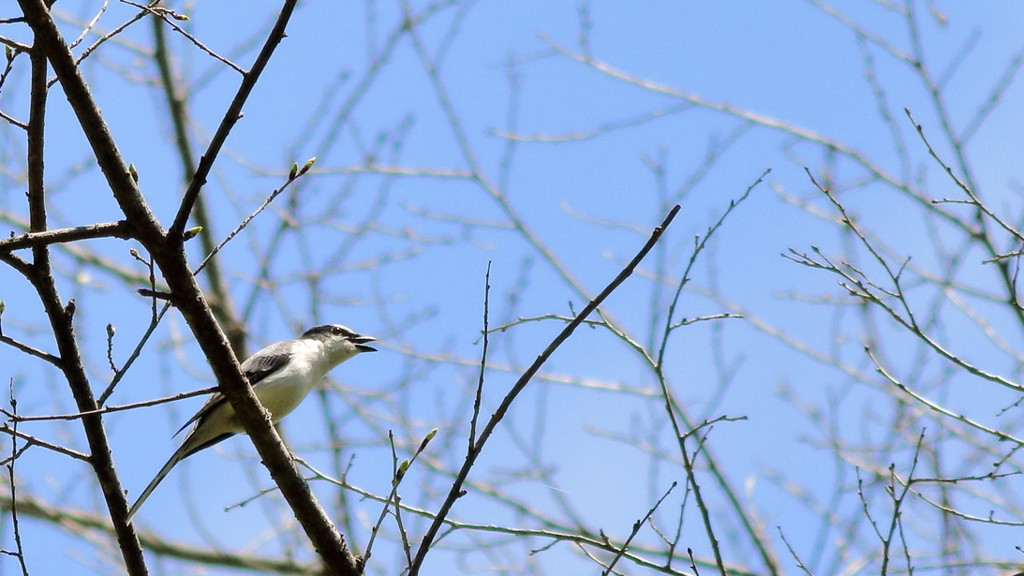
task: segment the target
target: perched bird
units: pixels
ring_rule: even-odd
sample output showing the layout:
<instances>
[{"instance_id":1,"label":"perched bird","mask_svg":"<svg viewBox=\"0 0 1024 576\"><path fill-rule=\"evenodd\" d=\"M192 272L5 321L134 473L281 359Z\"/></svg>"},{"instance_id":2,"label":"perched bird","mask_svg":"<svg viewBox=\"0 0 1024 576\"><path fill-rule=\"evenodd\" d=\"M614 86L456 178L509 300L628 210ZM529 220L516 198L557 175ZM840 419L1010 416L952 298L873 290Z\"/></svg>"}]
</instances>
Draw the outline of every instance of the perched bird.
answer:
<instances>
[{"instance_id":1,"label":"perched bird","mask_svg":"<svg viewBox=\"0 0 1024 576\"><path fill-rule=\"evenodd\" d=\"M311 328L296 339L273 343L255 353L240 365L261 404L271 413L272 420L276 423L296 408L311 390L318 386L327 373L337 365L360 353L377 351L366 344L373 342L375 338L361 335L342 325L332 324ZM174 435L193 425L182 443L143 491L128 513L129 521L173 467L184 458L239 433L245 432L231 405L221 393L215 393L207 401Z\"/></svg>"}]
</instances>

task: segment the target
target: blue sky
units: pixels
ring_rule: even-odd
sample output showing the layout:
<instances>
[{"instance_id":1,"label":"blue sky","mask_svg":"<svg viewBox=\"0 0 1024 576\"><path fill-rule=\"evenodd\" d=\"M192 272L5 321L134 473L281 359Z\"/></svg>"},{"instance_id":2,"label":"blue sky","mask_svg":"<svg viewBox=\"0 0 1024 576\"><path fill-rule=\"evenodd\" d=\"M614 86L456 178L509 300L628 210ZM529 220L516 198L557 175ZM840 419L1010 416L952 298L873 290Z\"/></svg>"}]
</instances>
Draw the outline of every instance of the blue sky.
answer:
<instances>
[{"instance_id":1,"label":"blue sky","mask_svg":"<svg viewBox=\"0 0 1024 576\"><path fill-rule=\"evenodd\" d=\"M772 172L732 214L699 261L676 319L728 311L707 289L749 311L751 319L696 324L675 332L668 348L667 377L693 417L744 416L749 420L717 425L709 442L773 537L779 525L799 553L811 554L818 523L768 478L776 470L820 497L854 482L854 461L837 462L819 444L822 433L797 406L839 410L839 430L866 441L889 436L885 385L861 386L757 330L756 318L870 373L853 307L827 306L791 296L839 295L834 278L780 257L790 248L843 253L850 245L833 224L785 200L798 197L815 210L832 210L803 169L822 177L823 151L782 131L758 126L623 82L554 50L579 51L580 3L458 2L416 29L439 72L483 175L502 190L522 219L591 294L603 288L664 216L666 197L683 204L661 247L670 276L677 280L694 242L769 167ZM288 337L314 322L341 322L382 339L384 351L338 368L332 389L291 416L284 427L299 455L328 468L324 418L342 422L354 461L349 480L374 492L387 491L391 461L384 440L391 425L410 443L440 425L438 460L458 463L475 367L432 364L400 351L407 342L419 353L478 359L484 271L491 263L491 323L580 309L585 303L508 223L508 216L480 185L467 179L351 174L378 142L377 165L464 172L469 166L408 35L403 37L364 92L355 90L398 22L399 3L302 3L204 191L221 238L281 183L291 164L317 155L316 169L296 186L297 211L282 197L221 253L237 306L253 309L247 320L252 347ZM588 2L591 55L610 67L676 91L741 109L838 141L899 176L900 155L865 76L864 55L852 31L812 2L634 3ZM620 538L681 472L665 465L649 476L650 458L622 436L665 425L657 401L549 383L529 388L481 461L479 480L497 481L523 465L522 440L536 438L556 481L515 484L527 500L553 506L556 490L577 504L592 525ZM279 553L273 527L287 512L269 499L223 515L221 509L271 485L245 438L187 460L148 502L139 522L176 540ZM152 44L146 20L87 59L84 69L123 153L137 167L146 197L165 223L176 210L181 178L160 93L147 83L156 67L134 47ZM951 119L962 127L985 101L1019 50L1019 6L935 3L948 25L920 2L921 42L938 79L971 46L943 87ZM62 98L51 97L48 169L54 226L116 220L119 215ZM79 299L78 325L98 387L106 377L106 324L118 326L115 355L122 360L144 329L149 305L107 274L63 259L62 270L79 276L60 288ZM880 183L857 184L861 170L841 159L835 179L852 187L842 199L892 249L891 256L933 268L942 263L919 207ZM946 156L934 104L909 67L869 41L867 47L917 181L936 199L959 194L926 153L901 109L907 107ZM213 385L183 323L172 312L110 403L122 404ZM1012 83L996 111L965 147L983 193L1002 214L1017 214L1021 95ZM177 444L169 436L201 401L196 400L112 415L106 419L125 488L136 494ZM584 329L546 367L555 373L652 390L653 380L636 355L605 331ZM174 5L206 46L247 67L272 19L271 6ZM174 35L177 68L189 80L193 138L207 141L240 77ZM99 510L99 498L88 474L49 453L33 449L17 463L25 487L49 500ZM22 525L33 573L107 572L90 543L35 522ZM7 349L0 356L26 415L72 411L57 374ZM23 281L7 268L0 270L4 333L51 350L39 306ZM653 258L607 303L610 314L641 341L650 331L652 309L664 309L669 286L654 303ZM493 335L492 361L522 366L535 356L562 325L548 320ZM997 351L954 311L942 340L997 373L1019 377L1019 362ZM878 3L846 2L835 6L870 33L909 54L913 46L902 17ZM966 380L937 391L958 409L995 422L994 407L1013 403L1014 395ZM16 130L5 125L0 208L5 215L25 215ZM905 378L924 371L940 382L941 362L912 363L916 343L879 317L888 356ZM285 215L308 224L307 232L284 241L270 269L285 280L269 289L256 283L258 264ZM453 512L461 520L483 523L523 520L473 494ZM560 547L541 556L506 559L515 566L537 562L549 572L593 569ZM27 67L20 68L0 93L2 109L23 119ZM431 508L441 483L414 468L406 503ZM87 246L139 273L124 241L95 241ZM440 552L427 573L449 573L498 562L483 554L462 565ZM74 445L82 440L74 424L32 425L33 432ZM488 373L485 414L496 404L516 374ZM91 3L63 7L68 38L98 9ZM1022 340L998 307L976 303L1013 345ZM112 4L98 28L106 31L135 13L131 6ZM687 524L684 542L705 558L710 552L697 524ZM993 291L995 284L977 256L964 277ZM402 560L382 543L375 568L386 574ZM361 500L357 527L376 518L380 506ZM993 557L1013 557L1001 532L990 539ZM703 175L708 147L735 139ZM328 272L313 297L307 283L310 271ZM719 358L733 371L728 387L720 391ZM936 234L955 246L953 232L939 221ZM509 163L507 131L521 137ZM731 562L752 561L733 543ZM891 452L906 467L909 444ZM914 294L923 307L934 297L924 288ZM370 230L353 242L351 232L369 221ZM514 125L508 124L512 96L518 97ZM27 42L23 29L0 32ZM786 570L796 566L779 546ZM362 546L367 532L347 535Z\"/></svg>"}]
</instances>

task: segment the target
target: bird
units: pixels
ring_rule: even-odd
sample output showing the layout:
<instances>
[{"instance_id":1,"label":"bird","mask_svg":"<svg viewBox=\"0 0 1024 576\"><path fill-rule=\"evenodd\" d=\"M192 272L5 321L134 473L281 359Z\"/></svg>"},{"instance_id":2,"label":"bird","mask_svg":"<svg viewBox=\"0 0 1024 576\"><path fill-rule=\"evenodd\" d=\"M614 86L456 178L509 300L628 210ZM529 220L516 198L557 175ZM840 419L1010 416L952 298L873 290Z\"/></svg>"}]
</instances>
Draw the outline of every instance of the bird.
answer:
<instances>
[{"instance_id":1,"label":"bird","mask_svg":"<svg viewBox=\"0 0 1024 576\"><path fill-rule=\"evenodd\" d=\"M361 353L378 351L367 344L374 342L376 338L359 334L341 324L328 324L310 328L297 339L281 341L268 345L252 355L241 364L241 369L263 407L269 411L273 422L277 423L296 408L311 390L318 386L328 372L341 363ZM129 522L155 489L177 463L195 453L245 431L233 408L224 395L218 392L211 395L199 410L176 432L175 436L192 425L181 444L146 487L129 510L127 517Z\"/></svg>"}]
</instances>

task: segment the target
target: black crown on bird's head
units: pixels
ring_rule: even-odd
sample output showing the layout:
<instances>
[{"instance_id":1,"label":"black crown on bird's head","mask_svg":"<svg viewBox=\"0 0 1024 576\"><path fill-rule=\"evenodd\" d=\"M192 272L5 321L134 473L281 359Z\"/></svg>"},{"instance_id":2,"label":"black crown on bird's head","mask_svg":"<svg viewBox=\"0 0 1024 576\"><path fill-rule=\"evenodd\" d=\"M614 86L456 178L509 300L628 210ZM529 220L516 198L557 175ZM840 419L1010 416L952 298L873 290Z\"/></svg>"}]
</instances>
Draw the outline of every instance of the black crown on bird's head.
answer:
<instances>
[{"instance_id":1,"label":"black crown on bird's head","mask_svg":"<svg viewBox=\"0 0 1024 576\"><path fill-rule=\"evenodd\" d=\"M345 326L338 324L326 324L313 327L309 329L302 334L302 338L315 338L320 339L340 337L354 344L356 349L361 352L373 352L377 349L364 345L377 339L369 336L361 335Z\"/></svg>"}]
</instances>

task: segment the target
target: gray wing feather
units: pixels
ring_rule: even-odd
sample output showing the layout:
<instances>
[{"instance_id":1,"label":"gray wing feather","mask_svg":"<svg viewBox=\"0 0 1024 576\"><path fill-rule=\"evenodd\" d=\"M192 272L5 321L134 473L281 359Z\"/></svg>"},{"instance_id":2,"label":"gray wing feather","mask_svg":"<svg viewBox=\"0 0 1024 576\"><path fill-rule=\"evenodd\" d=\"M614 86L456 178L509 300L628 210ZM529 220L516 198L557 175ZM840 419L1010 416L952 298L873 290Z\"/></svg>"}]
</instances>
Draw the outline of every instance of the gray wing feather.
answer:
<instances>
[{"instance_id":1,"label":"gray wing feather","mask_svg":"<svg viewBox=\"0 0 1024 576\"><path fill-rule=\"evenodd\" d=\"M273 344L259 351L241 364L242 371L249 381L250 385L254 385L281 369L289 360L294 342L286 341ZM129 521L174 466L183 459L196 452L213 445L233 435L228 433L212 438L202 444L193 446L189 440L193 438L190 433L144 490L128 512ZM201 425L204 418L218 407L226 402L226 398L220 393L214 393L207 401L178 431L175 435L193 424Z\"/></svg>"},{"instance_id":2,"label":"gray wing feather","mask_svg":"<svg viewBox=\"0 0 1024 576\"><path fill-rule=\"evenodd\" d=\"M272 344L259 351L251 356L241 364L242 371L252 387L280 369L286 364L291 355L291 350L294 345L293 341L285 341ZM213 394L201 408L176 432L175 436L194 423L199 422L213 410L228 400L219 392Z\"/></svg>"}]
</instances>

